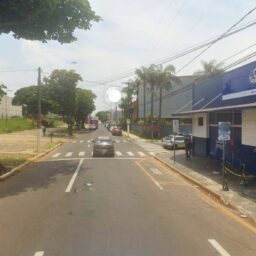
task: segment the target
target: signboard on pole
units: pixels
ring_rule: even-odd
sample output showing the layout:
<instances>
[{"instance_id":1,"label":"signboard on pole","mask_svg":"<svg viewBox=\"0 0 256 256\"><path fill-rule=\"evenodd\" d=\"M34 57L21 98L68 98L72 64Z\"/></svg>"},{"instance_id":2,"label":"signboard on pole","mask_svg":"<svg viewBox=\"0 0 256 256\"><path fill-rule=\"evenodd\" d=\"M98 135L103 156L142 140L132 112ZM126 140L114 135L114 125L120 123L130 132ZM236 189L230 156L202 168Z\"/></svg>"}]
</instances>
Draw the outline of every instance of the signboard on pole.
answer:
<instances>
[{"instance_id":1,"label":"signboard on pole","mask_svg":"<svg viewBox=\"0 0 256 256\"><path fill-rule=\"evenodd\" d=\"M179 133L179 120L172 120L173 129L173 133Z\"/></svg>"},{"instance_id":2,"label":"signboard on pole","mask_svg":"<svg viewBox=\"0 0 256 256\"><path fill-rule=\"evenodd\" d=\"M231 139L230 137L231 135L231 127L230 129L231 123L229 122L219 122L218 125L218 140L221 141L227 141Z\"/></svg>"}]
</instances>

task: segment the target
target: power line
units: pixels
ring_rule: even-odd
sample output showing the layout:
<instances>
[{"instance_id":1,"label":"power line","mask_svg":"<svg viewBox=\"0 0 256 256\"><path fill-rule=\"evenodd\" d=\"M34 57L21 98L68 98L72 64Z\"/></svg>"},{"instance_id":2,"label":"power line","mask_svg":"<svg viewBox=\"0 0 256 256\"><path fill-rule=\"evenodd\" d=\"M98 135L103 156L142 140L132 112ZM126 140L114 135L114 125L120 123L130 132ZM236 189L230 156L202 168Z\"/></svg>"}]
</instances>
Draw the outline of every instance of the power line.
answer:
<instances>
[{"instance_id":1,"label":"power line","mask_svg":"<svg viewBox=\"0 0 256 256\"><path fill-rule=\"evenodd\" d=\"M176 74L183 70L184 69L193 62L204 53L213 45L217 42L219 41L228 33L240 23L248 16L254 11L256 10L256 7L255 7L252 9L241 18L226 31L223 34L213 41L204 49L198 54L194 57L188 62L179 69L176 73Z\"/></svg>"},{"instance_id":2,"label":"power line","mask_svg":"<svg viewBox=\"0 0 256 256\"><path fill-rule=\"evenodd\" d=\"M219 35L209 39L208 39L198 44L192 46L186 49L178 51L172 55L153 61L153 63L160 64L165 64L172 61L185 56L193 52L201 49L209 45L218 38L220 37ZM256 24L256 20L252 20L252 21L243 25L238 27L232 31L229 31L231 32L225 34L221 39L223 39L242 31L255 25ZM121 73L114 78L109 80L105 81L105 83L108 83L116 81L130 77L134 75L134 69L130 70L128 70L127 73L121 74L123 73ZM150 64L146 64L142 64L146 66Z\"/></svg>"}]
</instances>

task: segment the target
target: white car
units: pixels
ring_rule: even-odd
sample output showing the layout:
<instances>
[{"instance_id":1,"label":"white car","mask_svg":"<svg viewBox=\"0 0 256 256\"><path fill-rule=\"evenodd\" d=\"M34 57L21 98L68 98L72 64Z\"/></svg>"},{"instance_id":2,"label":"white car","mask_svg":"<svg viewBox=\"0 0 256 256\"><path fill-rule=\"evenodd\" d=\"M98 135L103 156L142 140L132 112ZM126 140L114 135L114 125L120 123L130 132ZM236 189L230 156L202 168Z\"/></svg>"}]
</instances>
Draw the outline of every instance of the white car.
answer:
<instances>
[{"instance_id":1,"label":"white car","mask_svg":"<svg viewBox=\"0 0 256 256\"><path fill-rule=\"evenodd\" d=\"M162 140L162 146L165 148L174 149L174 135L169 135L165 137ZM185 137L181 135L175 135L175 149L181 148L185 148Z\"/></svg>"}]
</instances>

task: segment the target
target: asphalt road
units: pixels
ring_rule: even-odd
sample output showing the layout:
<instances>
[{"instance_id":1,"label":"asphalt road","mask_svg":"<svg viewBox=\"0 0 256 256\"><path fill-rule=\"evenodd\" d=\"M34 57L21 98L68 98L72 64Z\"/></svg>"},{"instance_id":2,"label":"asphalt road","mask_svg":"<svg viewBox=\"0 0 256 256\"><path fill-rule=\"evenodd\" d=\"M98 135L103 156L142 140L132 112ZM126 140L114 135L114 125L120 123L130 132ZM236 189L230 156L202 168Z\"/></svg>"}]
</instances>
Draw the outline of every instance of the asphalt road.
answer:
<instances>
[{"instance_id":1,"label":"asphalt road","mask_svg":"<svg viewBox=\"0 0 256 256\"><path fill-rule=\"evenodd\" d=\"M81 135L76 139L70 141L47 156L11 178L0 183L0 256L26 256L31 255L42 256L101 256L140 256L191 255L256 256L256 231L224 208L216 204L196 188L165 168L152 158L152 148L140 147L139 143L120 137L116 138L116 158L92 158L91 154L92 148L91 138L100 134L104 135L109 134L103 127L97 131Z\"/></svg>"}]
</instances>

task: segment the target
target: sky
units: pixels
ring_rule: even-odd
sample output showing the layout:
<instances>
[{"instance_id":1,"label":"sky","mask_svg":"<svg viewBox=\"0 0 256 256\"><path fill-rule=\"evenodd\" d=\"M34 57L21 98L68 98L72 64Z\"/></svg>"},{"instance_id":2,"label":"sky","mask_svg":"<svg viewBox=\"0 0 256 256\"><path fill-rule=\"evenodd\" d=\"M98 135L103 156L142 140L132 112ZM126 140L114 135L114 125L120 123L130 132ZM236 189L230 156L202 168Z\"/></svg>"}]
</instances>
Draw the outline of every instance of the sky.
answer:
<instances>
[{"instance_id":1,"label":"sky","mask_svg":"<svg viewBox=\"0 0 256 256\"><path fill-rule=\"evenodd\" d=\"M45 43L20 39L14 39L11 34L0 34L0 82L8 87L8 95L13 95L17 89L37 83L37 74L36 69L40 66L44 72L42 76L47 76L55 69L73 69L81 75L84 81L78 85L82 88L90 89L97 95L96 104L96 111L105 110L111 108L105 97L107 89L112 86L122 87L129 78L121 79L120 78L132 75L135 69L157 62L178 52L191 47L225 32L256 5L256 0L131 0L127 1L113 0L89 0L93 10L102 17L102 21L92 24L92 28L87 31L77 30L75 34L78 40L70 44L62 44L52 41ZM218 42L192 63L176 75L191 75L201 67L201 60L208 61L213 59L221 61L256 43L255 33L256 25ZM198 51L168 63L174 65L177 71L201 51ZM256 45L246 51L228 60L225 65L230 63L248 54L256 51ZM256 20L256 10L238 25L246 24ZM97 84L88 81L99 82L104 84ZM254 56L249 62L256 60Z\"/></svg>"}]
</instances>

